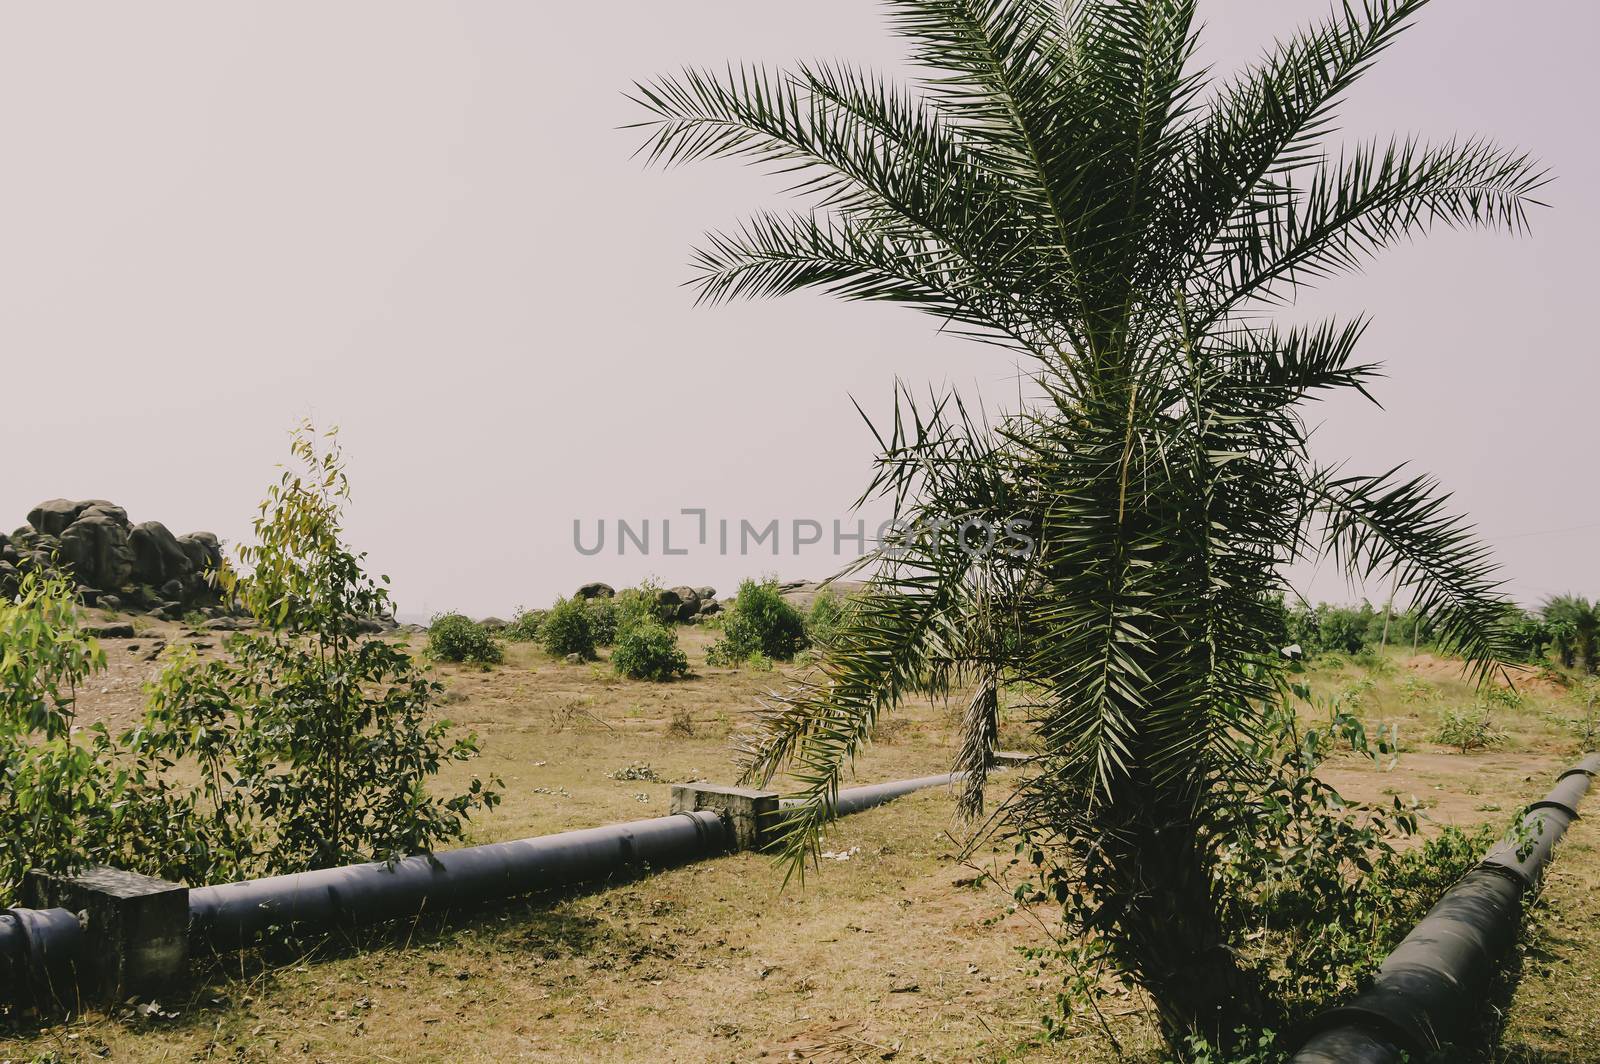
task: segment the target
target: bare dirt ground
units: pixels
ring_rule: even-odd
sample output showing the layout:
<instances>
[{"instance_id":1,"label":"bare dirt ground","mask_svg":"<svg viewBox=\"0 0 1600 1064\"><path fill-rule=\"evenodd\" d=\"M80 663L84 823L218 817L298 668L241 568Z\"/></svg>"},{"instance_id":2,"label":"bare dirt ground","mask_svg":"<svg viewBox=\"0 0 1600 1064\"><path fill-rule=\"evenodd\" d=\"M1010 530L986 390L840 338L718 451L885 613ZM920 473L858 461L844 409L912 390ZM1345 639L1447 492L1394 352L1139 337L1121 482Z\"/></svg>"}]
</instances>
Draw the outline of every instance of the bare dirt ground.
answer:
<instances>
[{"instance_id":1,"label":"bare dirt ground","mask_svg":"<svg viewBox=\"0 0 1600 1064\"><path fill-rule=\"evenodd\" d=\"M189 1000L164 1002L152 1015L85 1018L0 1042L0 1061L758 1061L1154 1061L1160 1059L1146 1003L1123 997L1102 1018L1084 1012L1066 1044L1040 1045L1040 1023L1056 987L1017 952L1046 942L1050 910L1017 909L999 887L974 885L975 871L956 860L969 829L954 819L949 794L932 790L842 821L827 845L837 855L799 888L765 857L735 855L589 891L533 898L472 913L434 914L409 926L222 960ZM441 667L450 718L479 734L485 754L441 784L492 771L505 779L505 804L473 825L472 841L491 841L664 814L672 781L734 781L729 736L761 693L784 682L784 673L708 668L703 659L711 632L681 629L696 676L663 686L617 679L605 664L570 665L514 643L500 669ZM1418 796L1436 825L1506 821L1577 755L1581 705L1554 684L1524 684L1521 705L1495 707L1502 747L1465 755L1430 741L1440 711L1479 698L1446 661L1398 652L1380 669L1333 662L1313 670L1318 695L1339 697L1371 722L1398 725L1404 751L1391 769L1345 757L1329 773L1340 788L1358 797ZM1600 928L1592 886L1600 879L1600 838L1586 821L1562 853L1526 951L1522 982L1505 999L1509 1020L1496 1062L1599 1060L1592 963ZM218 644L219 636L156 623L133 640L106 641L110 668L81 694L79 719L128 724L138 715L156 641ZM901 713L857 768L862 783L947 770L955 706L918 704ZM982 847L973 863L1002 866L1010 850Z\"/></svg>"}]
</instances>

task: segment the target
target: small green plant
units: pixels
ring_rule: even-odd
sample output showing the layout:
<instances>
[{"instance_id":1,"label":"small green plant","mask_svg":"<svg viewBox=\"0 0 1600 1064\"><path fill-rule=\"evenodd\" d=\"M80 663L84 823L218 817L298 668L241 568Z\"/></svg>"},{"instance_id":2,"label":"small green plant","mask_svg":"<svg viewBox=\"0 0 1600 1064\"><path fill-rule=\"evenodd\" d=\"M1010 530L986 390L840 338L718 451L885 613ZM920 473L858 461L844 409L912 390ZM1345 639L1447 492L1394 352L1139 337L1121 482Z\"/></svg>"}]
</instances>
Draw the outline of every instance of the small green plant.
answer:
<instances>
[{"instance_id":1,"label":"small green plant","mask_svg":"<svg viewBox=\"0 0 1600 1064\"><path fill-rule=\"evenodd\" d=\"M590 617L583 600L560 598L546 614L539 630L539 639L549 653L558 657L577 655L580 660L587 661L597 659L596 643Z\"/></svg>"},{"instance_id":2,"label":"small green plant","mask_svg":"<svg viewBox=\"0 0 1600 1064\"><path fill-rule=\"evenodd\" d=\"M1424 679L1414 676L1407 676L1400 682L1399 689L1401 700L1408 704L1429 703L1439 700L1439 690L1435 685Z\"/></svg>"},{"instance_id":3,"label":"small green plant","mask_svg":"<svg viewBox=\"0 0 1600 1064\"><path fill-rule=\"evenodd\" d=\"M1206 1039L1196 1034L1187 1035L1186 1051L1181 1064L1281 1064L1288 1059L1288 1051L1281 1043L1276 1033L1270 1030L1257 1031L1241 1028L1236 1031L1232 1049L1221 1049L1214 1046Z\"/></svg>"},{"instance_id":4,"label":"small green plant","mask_svg":"<svg viewBox=\"0 0 1600 1064\"><path fill-rule=\"evenodd\" d=\"M1364 677L1344 687L1339 697L1342 704L1352 713L1358 713L1368 706L1370 696L1374 693L1378 684L1370 677Z\"/></svg>"},{"instance_id":5,"label":"small green plant","mask_svg":"<svg viewBox=\"0 0 1600 1064\"><path fill-rule=\"evenodd\" d=\"M487 666L501 663L503 659L502 649L491 633L480 624L459 613L449 613L435 616L430 623L427 648L429 656L438 661L457 663L469 662Z\"/></svg>"},{"instance_id":6,"label":"small green plant","mask_svg":"<svg viewBox=\"0 0 1600 1064\"><path fill-rule=\"evenodd\" d=\"M612 653L612 664L617 673L634 679L664 682L686 675L689 670L688 659L678 644L676 634L672 629L653 621L641 621L632 624L622 632Z\"/></svg>"},{"instance_id":7,"label":"small green plant","mask_svg":"<svg viewBox=\"0 0 1600 1064\"><path fill-rule=\"evenodd\" d=\"M182 616L182 622L186 627L196 630L202 629L208 620L206 614L199 610L189 610Z\"/></svg>"},{"instance_id":8,"label":"small green plant","mask_svg":"<svg viewBox=\"0 0 1600 1064\"><path fill-rule=\"evenodd\" d=\"M1454 746L1463 754L1476 750L1502 745L1507 737L1493 727L1489 707L1481 703L1466 709L1448 709L1441 714L1434 741L1444 745Z\"/></svg>"},{"instance_id":9,"label":"small green plant","mask_svg":"<svg viewBox=\"0 0 1600 1064\"><path fill-rule=\"evenodd\" d=\"M746 580L741 585L734 604L724 620L723 637L709 648L707 659L713 666L734 666L751 661L757 653L770 660L790 661L807 643L805 620L799 612L782 597L775 580Z\"/></svg>"},{"instance_id":10,"label":"small green plant","mask_svg":"<svg viewBox=\"0 0 1600 1064\"><path fill-rule=\"evenodd\" d=\"M1364 648L1353 656L1353 662L1373 674L1380 676L1389 676L1395 672L1395 666L1393 660L1377 648L1368 646Z\"/></svg>"},{"instance_id":11,"label":"small green plant","mask_svg":"<svg viewBox=\"0 0 1600 1064\"><path fill-rule=\"evenodd\" d=\"M538 642L540 628L548 611L519 607L512 620L503 631L505 638L515 642Z\"/></svg>"},{"instance_id":12,"label":"small green plant","mask_svg":"<svg viewBox=\"0 0 1600 1064\"><path fill-rule=\"evenodd\" d=\"M1510 687L1493 686L1484 691L1482 697L1485 703L1490 706L1518 709L1522 707L1525 701L1523 695L1518 691Z\"/></svg>"},{"instance_id":13,"label":"small green plant","mask_svg":"<svg viewBox=\"0 0 1600 1064\"><path fill-rule=\"evenodd\" d=\"M1327 723L1307 729L1289 702L1270 715L1266 732L1242 751L1258 767L1258 776L1238 789L1235 802L1218 813L1231 828L1218 857L1221 930L1241 958L1287 1008L1285 1019L1295 1024L1352 992L1445 890L1479 859L1496 832L1492 824L1465 831L1451 827L1416 848L1400 849L1395 841L1417 831L1419 806L1394 797L1388 802L1366 803L1350 800L1317 776L1318 770L1333 753L1346 747L1378 764L1392 749L1381 735L1375 739L1338 701L1316 702L1303 684L1292 688L1302 702L1326 707ZM1083 1004L1107 993L1105 945L1092 936L1063 938L1045 947L1024 949L1024 956L1060 978L1053 1016L1044 1017L1045 1035L1052 1041L1070 1037ZM1073 906L1070 874L1026 833L1017 844L1013 865L1025 877L1011 893L1019 905L1054 899ZM1242 1036L1227 1053L1194 1042L1184 1060L1280 1062L1286 1057L1269 1031Z\"/></svg>"},{"instance_id":14,"label":"small green plant","mask_svg":"<svg viewBox=\"0 0 1600 1064\"><path fill-rule=\"evenodd\" d=\"M1583 707L1583 716L1572 723L1575 731L1585 750L1593 749L1600 736L1600 678L1589 677L1584 680L1574 694Z\"/></svg>"}]
</instances>

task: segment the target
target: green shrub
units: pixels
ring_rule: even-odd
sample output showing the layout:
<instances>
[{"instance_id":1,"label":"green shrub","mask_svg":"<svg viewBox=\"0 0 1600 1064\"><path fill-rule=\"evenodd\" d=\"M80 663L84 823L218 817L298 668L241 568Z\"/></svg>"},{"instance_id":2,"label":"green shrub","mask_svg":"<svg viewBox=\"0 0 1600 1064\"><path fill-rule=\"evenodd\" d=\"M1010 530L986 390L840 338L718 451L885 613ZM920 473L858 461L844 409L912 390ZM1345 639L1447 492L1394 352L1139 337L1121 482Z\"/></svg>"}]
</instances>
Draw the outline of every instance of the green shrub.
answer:
<instances>
[{"instance_id":1,"label":"green shrub","mask_svg":"<svg viewBox=\"0 0 1600 1064\"><path fill-rule=\"evenodd\" d=\"M1410 703L1419 703L1435 701L1439 698L1439 692L1436 686L1428 681L1415 676L1407 676L1400 682L1400 695L1403 702Z\"/></svg>"},{"instance_id":2,"label":"green shrub","mask_svg":"<svg viewBox=\"0 0 1600 1064\"><path fill-rule=\"evenodd\" d=\"M539 630L547 613L545 610L529 609L519 607L512 620L503 631L507 639L517 642L536 642L539 638Z\"/></svg>"},{"instance_id":3,"label":"green shrub","mask_svg":"<svg viewBox=\"0 0 1600 1064\"><path fill-rule=\"evenodd\" d=\"M1441 716L1438 729L1434 737L1435 742L1456 747L1463 754L1476 750L1497 746L1505 743L1506 735L1494 728L1488 707L1480 704L1467 709L1454 709L1445 711Z\"/></svg>"},{"instance_id":4,"label":"green shrub","mask_svg":"<svg viewBox=\"0 0 1600 1064\"><path fill-rule=\"evenodd\" d=\"M306 470L286 472L269 493L255 524L257 543L240 549L249 576L224 571L225 589L251 611L259 627L227 637L227 656L202 662L190 648L170 649L143 720L114 740L104 726L74 727L71 693L104 666L104 656L77 624L71 584L47 577L22 581L18 599L0 609L0 839L0 905L6 902L21 870L102 863L189 883L228 881L419 853L463 836L469 815L498 803L493 783L473 778L462 793L438 798L427 786L445 764L475 757L475 737L450 738L450 723L431 714L441 690L398 641L362 637L365 618L390 614L387 592L343 543L341 517L348 490L337 445L319 453L308 426L296 434L292 450Z\"/></svg>"},{"instance_id":5,"label":"green shrub","mask_svg":"<svg viewBox=\"0 0 1600 1064\"><path fill-rule=\"evenodd\" d=\"M0 752L0 838L0 905L11 904L26 870L37 867L55 873L98 856L98 838L86 837L85 827L96 819L96 807L120 797L114 793L96 794L112 776L109 765L95 753L89 734L73 727L73 692L106 667L104 653L78 624L73 583L56 573L29 569L20 576L13 600L0 600ZM103 838L103 824L92 835Z\"/></svg>"},{"instance_id":6,"label":"green shrub","mask_svg":"<svg viewBox=\"0 0 1600 1064\"><path fill-rule=\"evenodd\" d=\"M597 598L586 601L585 606L595 644L601 647L611 646L616 640L618 634L619 612L617 604L613 598Z\"/></svg>"},{"instance_id":7,"label":"green shrub","mask_svg":"<svg viewBox=\"0 0 1600 1064\"><path fill-rule=\"evenodd\" d=\"M428 786L445 765L476 757L475 736L451 737L451 724L433 713L442 690L399 640L361 636L366 619L392 613L385 582L371 577L343 539L342 514L350 492L336 441L321 450L309 426L302 426L291 447L304 469L287 471L269 490L254 526L256 542L238 550L250 575L226 580L259 627L230 636L227 656L206 662L180 650L153 687L147 721L129 737L136 747L139 780L146 789L171 796L177 786L186 791L185 830L205 832L202 849L214 867L183 878L205 882L218 875L243 878L413 855L464 837L469 816L498 802L493 780L474 779L450 797L433 794ZM464 618L441 625L440 648L480 658L499 655L481 628ZM192 765L194 783L167 783L174 763ZM253 851L242 850L239 839L260 840Z\"/></svg>"},{"instance_id":8,"label":"green shrub","mask_svg":"<svg viewBox=\"0 0 1600 1064\"><path fill-rule=\"evenodd\" d=\"M583 600L560 598L546 614L539 630L539 639L549 653L563 658L575 654L582 660L593 660L597 657L594 633L589 614Z\"/></svg>"},{"instance_id":9,"label":"green shrub","mask_svg":"<svg viewBox=\"0 0 1600 1064\"><path fill-rule=\"evenodd\" d=\"M782 597L774 580L760 581L746 580L741 585L734 604L727 613L723 626L723 637L708 649L708 663L725 666L745 663L758 653L771 660L789 661L807 645L805 621L801 614Z\"/></svg>"},{"instance_id":10,"label":"green shrub","mask_svg":"<svg viewBox=\"0 0 1600 1064\"><path fill-rule=\"evenodd\" d=\"M104 653L79 623L74 582L57 572L39 569L21 573L8 601L0 601L0 797L0 905L11 904L24 873L31 868L60 873L95 862L166 878L202 882L238 879L257 873L252 858L264 850L265 834L252 819L236 819L203 799L200 788L173 775L172 766L202 744L209 747L216 736L212 729L170 724L153 714L117 739L99 722L84 728L75 724L74 692L106 667Z\"/></svg>"},{"instance_id":11,"label":"green shrub","mask_svg":"<svg viewBox=\"0 0 1600 1064\"><path fill-rule=\"evenodd\" d=\"M1353 682L1345 687L1339 695L1339 700L1342 706L1351 713L1356 714L1367 708L1368 698L1376 689L1377 684L1369 675Z\"/></svg>"},{"instance_id":12,"label":"green shrub","mask_svg":"<svg viewBox=\"0 0 1600 1064\"><path fill-rule=\"evenodd\" d=\"M688 673L688 659L678 644L676 635L672 629L652 621L641 621L631 625L620 635L612 655L612 664L616 672L633 679L667 681Z\"/></svg>"},{"instance_id":13,"label":"green shrub","mask_svg":"<svg viewBox=\"0 0 1600 1064\"><path fill-rule=\"evenodd\" d=\"M619 592L614 600L616 615L616 631L618 635L636 623L651 622L671 627L677 624L677 606L663 607L660 602L662 590L653 580L646 579L636 588L626 588Z\"/></svg>"},{"instance_id":14,"label":"green shrub","mask_svg":"<svg viewBox=\"0 0 1600 1064\"><path fill-rule=\"evenodd\" d=\"M504 659L501 647L486 628L458 612L435 616L430 623L428 638L428 653L434 660L455 663L468 662L486 665L498 664Z\"/></svg>"},{"instance_id":15,"label":"green shrub","mask_svg":"<svg viewBox=\"0 0 1600 1064\"><path fill-rule=\"evenodd\" d=\"M1355 655L1352 660L1357 665L1365 669L1372 674L1385 677L1393 675L1396 671L1393 659L1383 653L1377 646L1367 646Z\"/></svg>"},{"instance_id":16,"label":"green shrub","mask_svg":"<svg viewBox=\"0 0 1600 1064\"><path fill-rule=\"evenodd\" d=\"M1518 691L1509 687L1492 686L1483 692L1482 696L1485 703L1491 706L1499 706L1511 709L1517 709L1522 707L1524 703L1523 695Z\"/></svg>"},{"instance_id":17,"label":"green shrub","mask_svg":"<svg viewBox=\"0 0 1600 1064\"><path fill-rule=\"evenodd\" d=\"M840 597L825 590L813 601L805 619L805 630L810 645L825 646L833 637L844 615L845 603Z\"/></svg>"}]
</instances>

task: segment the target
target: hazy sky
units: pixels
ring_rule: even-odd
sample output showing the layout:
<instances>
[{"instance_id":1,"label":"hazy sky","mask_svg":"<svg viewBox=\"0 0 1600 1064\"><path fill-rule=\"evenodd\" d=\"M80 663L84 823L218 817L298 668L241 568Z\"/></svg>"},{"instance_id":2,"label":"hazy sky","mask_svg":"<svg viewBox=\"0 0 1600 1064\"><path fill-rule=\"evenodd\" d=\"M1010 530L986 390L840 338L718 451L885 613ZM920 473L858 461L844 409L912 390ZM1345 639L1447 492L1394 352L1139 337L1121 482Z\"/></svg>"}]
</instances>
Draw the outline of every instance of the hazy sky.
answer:
<instances>
[{"instance_id":1,"label":"hazy sky","mask_svg":"<svg viewBox=\"0 0 1600 1064\"><path fill-rule=\"evenodd\" d=\"M842 522L868 474L872 444L848 398L881 412L897 375L921 386L951 382L1003 404L1018 368L995 350L933 335L931 319L891 307L836 304L817 296L699 310L681 285L695 237L775 198L776 186L730 163L648 172L630 157L638 137L616 127L638 117L621 95L633 80L688 64L826 57L895 65L900 50L867 0L647 2L145 2L0 5L0 366L0 527L13 528L41 498L110 497L139 519L241 539L298 417L341 425L357 494L349 529L412 616L453 607L480 614L545 602L589 579L732 585L746 573L818 578L837 567L832 543L790 554L790 521ZM1293 315L1370 311L1366 356L1387 362L1382 411L1343 401L1320 409L1319 453L1377 472L1404 458L1439 475L1497 548L1513 593L1527 602L1564 589L1600 594L1595 456L1594 255L1600 243L1593 51L1600 11L1590 0L1438 0L1350 99L1345 134L1479 132L1535 151L1557 175L1531 238L1442 232L1304 300ZM1202 0L1210 60L1229 68L1328 5L1326 0ZM652 555L578 554L573 520L653 524ZM782 556L737 554L738 522L784 521ZM700 548L694 517L675 517L673 557L660 554L660 520L705 507L713 533ZM734 554L718 554L715 521L732 521ZM1344 585L1322 573L1312 593L1344 599Z\"/></svg>"}]
</instances>

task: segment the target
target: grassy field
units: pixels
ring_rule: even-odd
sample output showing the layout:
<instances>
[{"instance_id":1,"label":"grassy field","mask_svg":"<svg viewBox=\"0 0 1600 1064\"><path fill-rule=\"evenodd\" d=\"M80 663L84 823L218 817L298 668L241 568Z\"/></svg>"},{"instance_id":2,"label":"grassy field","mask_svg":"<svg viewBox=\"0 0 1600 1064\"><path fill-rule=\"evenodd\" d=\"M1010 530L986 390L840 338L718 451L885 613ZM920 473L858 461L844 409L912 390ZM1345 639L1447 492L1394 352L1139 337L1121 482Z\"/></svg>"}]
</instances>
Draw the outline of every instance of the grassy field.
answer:
<instances>
[{"instance_id":1,"label":"grassy field","mask_svg":"<svg viewBox=\"0 0 1600 1064\"><path fill-rule=\"evenodd\" d=\"M967 865L956 858L968 838L947 794L936 789L842 821L827 847L835 856L801 888L781 889L781 871L764 858L739 854L600 889L534 898L471 913L437 914L403 927L222 959L191 997L118 1017L93 1016L0 1039L0 1060L251 1061L861 1061L1159 1060L1146 1003L1123 997L1102 1017L1085 1014L1067 1045L1039 1046L1040 1020L1054 988L1017 951L1047 941L1051 911L1013 908L999 887L975 884L976 870L1004 858L986 846ZM784 674L712 669L703 664L710 633L689 627L681 632L697 675L667 686L618 680L605 665L569 665L517 644L497 670L443 667L451 718L480 734L485 755L467 771L498 773L505 781L505 803L473 826L473 841L492 841L663 814L675 780L734 781L729 738L746 709ZM1374 663L1323 662L1310 677L1317 692L1398 730L1404 753L1390 770L1345 758L1328 771L1353 796L1417 795L1435 824L1501 821L1545 789L1580 750L1583 706L1559 684L1531 674L1493 710L1503 744L1467 755L1431 741L1441 712L1479 699L1450 662L1397 649ZM1504 1038L1485 1060L1561 1062L1600 1059L1600 1010L1587 957L1599 943L1600 835L1585 820L1564 847L1522 954L1522 981L1508 997ZM954 706L919 704L886 725L857 773L862 783L946 770ZM82 716L124 721L136 714L153 639L210 641L172 626L156 626L131 643L108 642L111 668L82 698Z\"/></svg>"}]
</instances>

